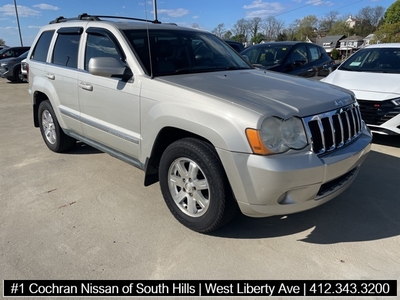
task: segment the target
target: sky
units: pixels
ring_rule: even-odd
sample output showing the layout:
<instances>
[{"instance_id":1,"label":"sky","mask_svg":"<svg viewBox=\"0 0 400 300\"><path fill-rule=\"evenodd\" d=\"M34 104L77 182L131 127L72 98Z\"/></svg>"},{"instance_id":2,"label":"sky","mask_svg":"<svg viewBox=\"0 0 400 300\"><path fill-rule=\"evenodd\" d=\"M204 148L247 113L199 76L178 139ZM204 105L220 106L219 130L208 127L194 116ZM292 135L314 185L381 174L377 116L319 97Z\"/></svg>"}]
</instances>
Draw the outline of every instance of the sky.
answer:
<instances>
[{"instance_id":1,"label":"sky","mask_svg":"<svg viewBox=\"0 0 400 300\"><path fill-rule=\"evenodd\" d=\"M287 26L293 23L296 19L300 19L309 15L315 15L320 19L330 12L337 11L344 17L355 15L363 8L381 6L387 9L396 0L284 0L280 1L252 0L156 0L158 20L162 22L172 22L182 26L191 27L194 23L204 30L211 31L223 22L225 30L232 29L235 23L241 19L252 19L256 17L265 18L272 16L281 21ZM82 13L98 15L124 16L154 20L154 12L153 1L143 0L52 0L0 0L0 39L4 40L8 46L20 46L21 44L18 28L14 2L17 6L23 46L31 46L34 39L40 27L60 16L69 17L75 17Z\"/></svg>"}]
</instances>

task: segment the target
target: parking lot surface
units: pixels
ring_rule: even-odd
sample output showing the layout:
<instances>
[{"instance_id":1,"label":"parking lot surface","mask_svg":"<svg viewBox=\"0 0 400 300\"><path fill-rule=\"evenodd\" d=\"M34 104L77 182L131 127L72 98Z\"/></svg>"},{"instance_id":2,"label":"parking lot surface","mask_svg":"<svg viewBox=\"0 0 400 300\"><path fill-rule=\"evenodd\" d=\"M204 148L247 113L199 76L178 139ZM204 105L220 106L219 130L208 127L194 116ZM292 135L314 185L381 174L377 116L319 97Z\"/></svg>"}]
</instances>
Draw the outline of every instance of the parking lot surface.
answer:
<instances>
[{"instance_id":1,"label":"parking lot surface","mask_svg":"<svg viewBox=\"0 0 400 300\"><path fill-rule=\"evenodd\" d=\"M230 224L211 234L205 235L190 231L175 220L164 203L157 183L147 188L143 186L144 172L79 142L69 154L56 154L47 149L37 128L33 128L32 111L26 83L13 84L4 79L0 80L0 279L64 279L111 280L118 279L141 280L149 279L160 280L172 279L229 280L284 280L361 279L400 280L400 194L399 190L400 166L400 137L374 136L373 147L353 185L337 198L318 208L293 215L254 219L239 215ZM399 284L397 292L400 296Z\"/></svg>"}]
</instances>

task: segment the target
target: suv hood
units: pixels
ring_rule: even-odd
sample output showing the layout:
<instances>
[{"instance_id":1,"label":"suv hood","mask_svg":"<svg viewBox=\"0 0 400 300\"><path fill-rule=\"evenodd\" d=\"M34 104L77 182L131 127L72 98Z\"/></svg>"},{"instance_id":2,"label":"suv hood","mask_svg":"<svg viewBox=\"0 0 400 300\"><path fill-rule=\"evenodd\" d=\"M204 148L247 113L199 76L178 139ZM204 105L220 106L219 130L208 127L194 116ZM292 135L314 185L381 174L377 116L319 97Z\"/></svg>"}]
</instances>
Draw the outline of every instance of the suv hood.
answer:
<instances>
[{"instance_id":1,"label":"suv hood","mask_svg":"<svg viewBox=\"0 0 400 300\"><path fill-rule=\"evenodd\" d=\"M400 88L399 84L400 78L400 74L386 73L375 73L361 72L343 71L338 69L322 80L324 82L339 86L353 91L358 99L363 100L368 100L381 101L395 98L400 96Z\"/></svg>"},{"instance_id":2,"label":"suv hood","mask_svg":"<svg viewBox=\"0 0 400 300\"><path fill-rule=\"evenodd\" d=\"M338 87L322 83L318 81L303 78L274 72L252 69L246 70L202 73L157 77L157 80L183 88L186 90L193 90L199 93L251 109L261 114L275 115L284 118L292 116L304 117L336 109L343 106L353 103L354 99L350 92Z\"/></svg>"}]
</instances>

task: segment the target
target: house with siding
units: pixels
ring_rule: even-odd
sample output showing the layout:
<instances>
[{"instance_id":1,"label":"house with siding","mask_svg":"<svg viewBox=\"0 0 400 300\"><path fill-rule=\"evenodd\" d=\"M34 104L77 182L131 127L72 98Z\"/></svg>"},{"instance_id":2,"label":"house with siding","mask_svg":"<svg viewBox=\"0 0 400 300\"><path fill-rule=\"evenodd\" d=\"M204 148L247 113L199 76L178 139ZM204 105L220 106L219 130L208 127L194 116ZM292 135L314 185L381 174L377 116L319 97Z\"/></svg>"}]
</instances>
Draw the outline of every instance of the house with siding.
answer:
<instances>
[{"instance_id":1,"label":"house with siding","mask_svg":"<svg viewBox=\"0 0 400 300\"><path fill-rule=\"evenodd\" d=\"M333 49L337 49L340 48L340 41L347 37L344 35L336 35L334 36L326 36L318 39L316 43L324 48L327 53L329 54Z\"/></svg>"},{"instance_id":2,"label":"house with siding","mask_svg":"<svg viewBox=\"0 0 400 300\"><path fill-rule=\"evenodd\" d=\"M338 50L340 51L341 55L343 55L346 57L350 55L358 50L363 46L364 42L364 38L360 36L355 35L342 39L340 42L340 46Z\"/></svg>"}]
</instances>

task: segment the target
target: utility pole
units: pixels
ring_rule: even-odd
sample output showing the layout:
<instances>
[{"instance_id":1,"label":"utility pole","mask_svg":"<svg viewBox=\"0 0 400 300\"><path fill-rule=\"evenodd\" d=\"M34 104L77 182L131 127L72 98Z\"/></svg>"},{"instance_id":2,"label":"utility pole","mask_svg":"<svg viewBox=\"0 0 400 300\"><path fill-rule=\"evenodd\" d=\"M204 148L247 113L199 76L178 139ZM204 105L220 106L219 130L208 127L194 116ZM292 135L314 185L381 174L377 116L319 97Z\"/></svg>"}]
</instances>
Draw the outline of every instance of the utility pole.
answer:
<instances>
[{"instance_id":1,"label":"utility pole","mask_svg":"<svg viewBox=\"0 0 400 300\"><path fill-rule=\"evenodd\" d=\"M14 3L16 15L17 23L19 32L20 42L21 46L23 46L23 44L21 32L20 25L19 21L18 12L16 1L17 0L14 0Z\"/></svg>"}]
</instances>

